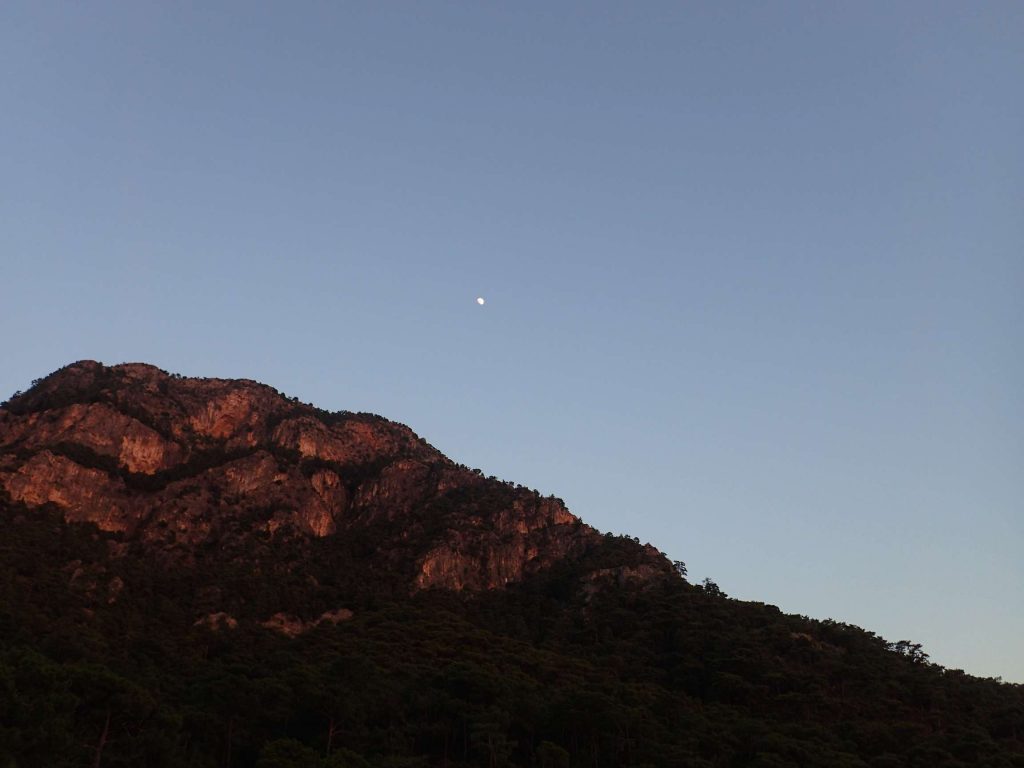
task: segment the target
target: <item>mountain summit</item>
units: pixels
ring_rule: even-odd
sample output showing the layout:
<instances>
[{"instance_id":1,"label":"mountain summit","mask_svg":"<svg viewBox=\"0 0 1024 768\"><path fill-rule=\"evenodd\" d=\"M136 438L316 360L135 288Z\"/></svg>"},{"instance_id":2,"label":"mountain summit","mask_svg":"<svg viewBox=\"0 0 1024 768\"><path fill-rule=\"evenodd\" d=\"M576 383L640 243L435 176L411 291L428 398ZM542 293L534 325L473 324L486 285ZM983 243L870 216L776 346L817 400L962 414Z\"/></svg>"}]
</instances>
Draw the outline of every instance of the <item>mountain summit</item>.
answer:
<instances>
[{"instance_id":1,"label":"mountain summit","mask_svg":"<svg viewBox=\"0 0 1024 768\"><path fill-rule=\"evenodd\" d=\"M595 547L604 537L569 512L560 500L506 483L452 462L405 426L369 414L329 413L286 397L273 388L248 380L184 378L138 362L110 367L82 360L37 381L29 392L13 397L0 412L0 486L12 500L32 507L53 503L70 522L90 522L129 541L144 543L157 557L191 559L196 549L214 546L228 553L285 539L375 537L375 565L405 576L411 590L435 587L476 590L500 587ZM630 574L636 579L671 573L669 563L653 548L645 548Z\"/></svg>"}]
</instances>

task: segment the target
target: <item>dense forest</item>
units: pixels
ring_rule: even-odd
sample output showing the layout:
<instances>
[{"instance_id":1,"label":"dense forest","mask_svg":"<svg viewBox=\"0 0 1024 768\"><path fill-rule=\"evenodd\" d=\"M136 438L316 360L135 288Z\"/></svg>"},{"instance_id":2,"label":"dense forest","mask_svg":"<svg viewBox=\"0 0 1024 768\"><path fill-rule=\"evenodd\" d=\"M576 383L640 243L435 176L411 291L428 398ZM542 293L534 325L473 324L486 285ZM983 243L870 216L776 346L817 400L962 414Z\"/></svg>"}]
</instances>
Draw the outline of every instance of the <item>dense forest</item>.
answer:
<instances>
[{"instance_id":1,"label":"dense forest","mask_svg":"<svg viewBox=\"0 0 1024 768\"><path fill-rule=\"evenodd\" d=\"M775 606L731 600L713 584L689 585L681 563L675 576L635 583L614 576L641 554L632 538L609 536L585 553L507 588L473 593L431 590L411 594L372 561L373 530L345 539L285 539L277 546L226 552L215 542L197 550L189 564L167 562L90 523L68 523L55 506L27 508L4 497L0 509L0 767L190 766L194 768L392 768L422 766L540 766L545 768L641 766L830 766L855 767L1024 766L1024 688L932 665L918 644L888 641L853 625L782 614ZM263 624L284 605L300 630L287 633ZM343 609L343 620L314 622L316 616Z\"/></svg>"}]
</instances>

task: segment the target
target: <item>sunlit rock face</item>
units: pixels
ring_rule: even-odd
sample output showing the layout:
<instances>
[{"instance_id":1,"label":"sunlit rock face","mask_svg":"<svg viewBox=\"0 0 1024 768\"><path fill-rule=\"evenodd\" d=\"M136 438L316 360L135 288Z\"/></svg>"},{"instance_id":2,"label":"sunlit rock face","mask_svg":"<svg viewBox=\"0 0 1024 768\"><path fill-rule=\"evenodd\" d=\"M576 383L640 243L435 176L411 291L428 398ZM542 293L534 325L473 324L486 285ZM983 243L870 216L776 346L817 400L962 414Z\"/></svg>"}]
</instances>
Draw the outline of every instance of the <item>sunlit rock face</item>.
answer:
<instances>
[{"instance_id":1,"label":"sunlit rock face","mask_svg":"<svg viewBox=\"0 0 1024 768\"><path fill-rule=\"evenodd\" d=\"M471 516L465 525L430 550L423 559L416 583L417 588L443 587L449 589L487 589L500 587L549 566L567 555L579 553L600 539L600 535L566 510L561 502L551 499L541 499L526 493L505 506L496 507L492 516Z\"/></svg>"},{"instance_id":2,"label":"sunlit rock face","mask_svg":"<svg viewBox=\"0 0 1024 768\"><path fill-rule=\"evenodd\" d=\"M407 575L409 589L483 590L501 587L589 549L602 536L570 513L560 501L482 475L452 462L404 426L373 415L324 412L250 380L183 378L142 363L108 366L84 360L53 373L0 408L0 493L31 508L55 504L69 521L87 521L153 549L169 559L186 558L195 548L212 545L243 550L247 541L320 540L361 535L373 541L373 557ZM650 555L648 573L664 573L668 565L658 552Z\"/></svg>"},{"instance_id":3,"label":"sunlit rock face","mask_svg":"<svg viewBox=\"0 0 1024 768\"><path fill-rule=\"evenodd\" d=\"M62 508L68 520L79 522L92 522L105 531L128 531L135 527L136 517L131 511L131 500L123 483L119 478L101 470L84 467L68 458L43 449L31 455L11 472L0 475L5 489L12 499L36 506L51 502Z\"/></svg>"}]
</instances>

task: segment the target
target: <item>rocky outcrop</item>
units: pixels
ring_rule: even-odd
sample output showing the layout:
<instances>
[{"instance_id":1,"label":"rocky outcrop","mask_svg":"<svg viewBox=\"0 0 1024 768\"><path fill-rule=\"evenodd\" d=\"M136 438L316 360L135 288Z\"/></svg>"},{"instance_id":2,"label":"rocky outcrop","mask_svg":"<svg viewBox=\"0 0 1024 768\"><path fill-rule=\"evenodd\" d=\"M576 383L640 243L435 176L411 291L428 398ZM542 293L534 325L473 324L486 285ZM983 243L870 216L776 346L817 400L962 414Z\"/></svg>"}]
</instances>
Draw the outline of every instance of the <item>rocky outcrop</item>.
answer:
<instances>
[{"instance_id":1,"label":"rocky outcrop","mask_svg":"<svg viewBox=\"0 0 1024 768\"><path fill-rule=\"evenodd\" d=\"M581 552L600 541L601 535L584 524L556 500L536 498L527 492L519 494L510 504L498 507L492 516L469 518L470 525L453 532L424 556L415 584L420 589L435 587L450 589L488 589L500 587L551 565L559 559Z\"/></svg>"},{"instance_id":2,"label":"rocky outcrop","mask_svg":"<svg viewBox=\"0 0 1024 768\"><path fill-rule=\"evenodd\" d=\"M317 625L324 623L328 623L332 625L336 625L342 622L350 620L354 615L351 610L344 608L340 608L335 610L324 612L316 622Z\"/></svg>"},{"instance_id":3,"label":"rocky outcrop","mask_svg":"<svg viewBox=\"0 0 1024 768\"><path fill-rule=\"evenodd\" d=\"M408 589L482 590L501 587L592 548L602 537L554 499L489 478L453 463L404 426L368 414L324 413L254 381L184 378L145 364L107 366L84 360L53 373L0 408L0 493L29 507L55 504L69 521L90 522L174 559L213 541L222 549L245 549L247 540L326 539L372 533L381 560L408 576ZM274 627L290 632L294 624L279 617ZM652 573L665 565L660 555L651 557Z\"/></svg>"},{"instance_id":4,"label":"rocky outcrop","mask_svg":"<svg viewBox=\"0 0 1024 768\"><path fill-rule=\"evenodd\" d=\"M238 625L238 621L232 616L225 612L216 612L205 615L194 622L193 626L206 628L213 631L230 630L236 629Z\"/></svg>"},{"instance_id":5,"label":"rocky outcrop","mask_svg":"<svg viewBox=\"0 0 1024 768\"><path fill-rule=\"evenodd\" d=\"M102 529L109 531L130 531L137 520L131 510L132 504L123 482L116 476L99 469L85 467L70 459L42 448L11 471L0 474L0 482L11 498L31 506L53 503L62 508L68 520L79 522L92 522Z\"/></svg>"},{"instance_id":6,"label":"rocky outcrop","mask_svg":"<svg viewBox=\"0 0 1024 768\"><path fill-rule=\"evenodd\" d=\"M28 414L27 418L12 421L4 441L19 443L26 449L49 445L67 443L77 444L102 456L110 457L129 472L150 474L172 467L183 459L183 448L134 418L118 411L104 403L76 404L64 408Z\"/></svg>"},{"instance_id":7,"label":"rocky outcrop","mask_svg":"<svg viewBox=\"0 0 1024 768\"><path fill-rule=\"evenodd\" d=\"M310 627L298 617L292 614L284 612L280 612L275 614L260 624L265 628L290 637L295 637L307 631Z\"/></svg>"},{"instance_id":8,"label":"rocky outcrop","mask_svg":"<svg viewBox=\"0 0 1024 768\"><path fill-rule=\"evenodd\" d=\"M290 637L296 637L324 624L335 626L352 618L354 614L350 609L340 608L333 611L324 612L317 620L305 622L296 615L284 612L276 613L265 621L261 622L262 627Z\"/></svg>"}]
</instances>

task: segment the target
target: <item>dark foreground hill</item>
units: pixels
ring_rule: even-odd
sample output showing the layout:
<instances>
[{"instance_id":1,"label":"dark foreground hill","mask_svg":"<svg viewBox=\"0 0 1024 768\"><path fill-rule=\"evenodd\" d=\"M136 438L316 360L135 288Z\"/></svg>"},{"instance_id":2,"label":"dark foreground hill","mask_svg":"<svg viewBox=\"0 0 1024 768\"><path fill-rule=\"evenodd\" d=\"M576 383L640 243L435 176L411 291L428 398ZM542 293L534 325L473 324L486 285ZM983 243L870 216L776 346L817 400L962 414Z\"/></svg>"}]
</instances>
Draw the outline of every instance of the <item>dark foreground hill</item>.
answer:
<instances>
[{"instance_id":1,"label":"dark foreground hill","mask_svg":"<svg viewBox=\"0 0 1024 768\"><path fill-rule=\"evenodd\" d=\"M141 364L110 367L82 361L57 372L10 399L0 415L0 766L309 766L1024 766L1024 688L937 667L913 643L892 643L855 626L782 614L774 606L729 600L712 585L692 586L657 550L627 537L602 535L570 514L560 502L454 464L405 427L372 415L322 412L254 382L180 378Z\"/></svg>"}]
</instances>

